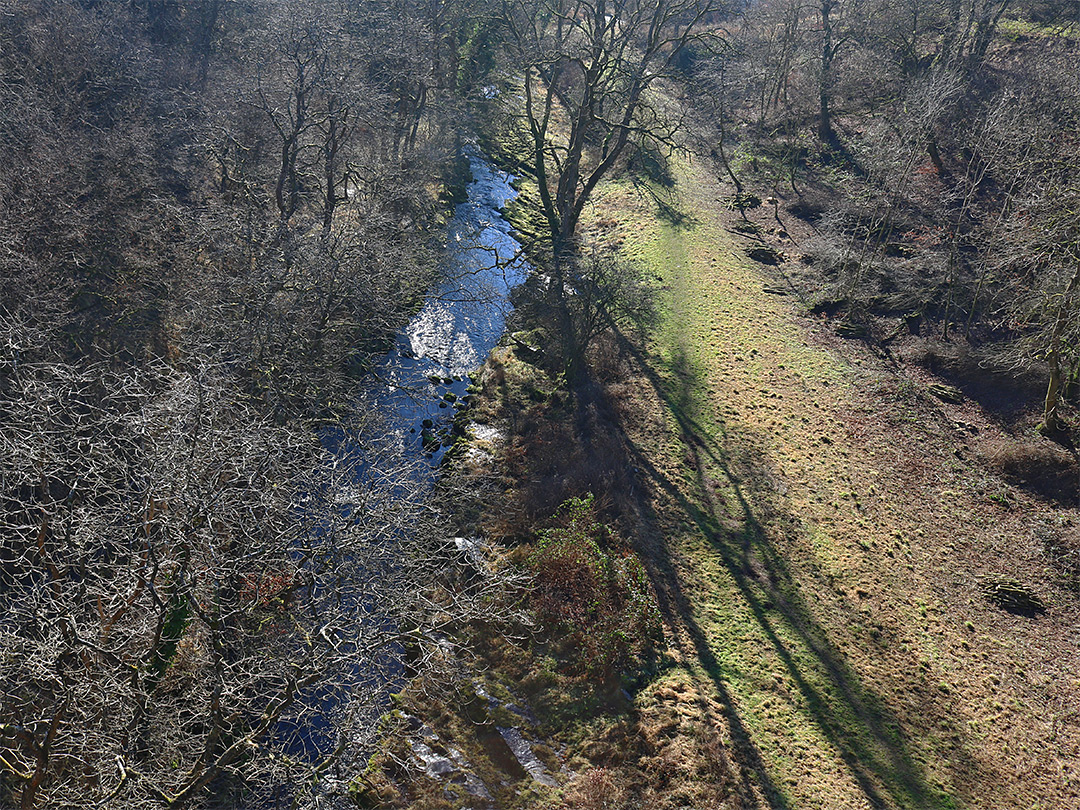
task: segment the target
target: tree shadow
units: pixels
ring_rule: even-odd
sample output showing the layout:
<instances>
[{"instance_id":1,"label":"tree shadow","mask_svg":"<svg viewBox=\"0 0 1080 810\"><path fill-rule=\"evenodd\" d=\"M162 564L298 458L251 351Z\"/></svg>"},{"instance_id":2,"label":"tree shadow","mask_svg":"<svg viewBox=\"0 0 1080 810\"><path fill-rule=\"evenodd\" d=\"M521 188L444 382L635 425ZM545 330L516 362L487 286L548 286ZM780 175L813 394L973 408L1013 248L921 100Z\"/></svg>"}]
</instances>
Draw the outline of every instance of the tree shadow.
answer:
<instances>
[{"instance_id":1,"label":"tree shadow","mask_svg":"<svg viewBox=\"0 0 1080 810\"><path fill-rule=\"evenodd\" d=\"M634 149L627 163L628 172L635 181L647 181L669 190L675 188L676 180L672 171L669 157L655 143L639 145Z\"/></svg>"},{"instance_id":2,"label":"tree shadow","mask_svg":"<svg viewBox=\"0 0 1080 810\"><path fill-rule=\"evenodd\" d=\"M676 228L692 227L696 222L693 216L680 209L677 203L677 197L673 188L661 183L657 183L647 178L642 178L634 174L629 175L631 184L642 198L650 200L656 208L656 215L663 221Z\"/></svg>"},{"instance_id":3,"label":"tree shadow","mask_svg":"<svg viewBox=\"0 0 1080 810\"><path fill-rule=\"evenodd\" d=\"M628 438L628 451L640 473L682 510L708 541L805 702L809 716L825 738L834 746L872 807L940 808L951 800L930 783L902 735L899 719L859 678L813 616L781 551L774 545L765 526L781 527L797 522L789 510L771 506L753 506L747 494L777 481L764 461L766 456L745 434L734 437L723 424L724 437L719 441L691 415L702 380L685 355L676 357L669 367L674 383L667 383L630 342L620 335L621 345L636 361L663 404L676 420L701 504L695 503ZM757 774L770 809L787 808L790 802L768 773L750 730L741 719L734 698L724 682L722 666L697 620L666 543L652 502L641 507L652 540L646 554L665 615L689 634L695 653L720 695L743 768ZM969 773L977 767L958 744L951 760ZM768 492L763 500L770 505L780 500L777 492ZM716 492L719 488L732 495L724 502Z\"/></svg>"}]
</instances>

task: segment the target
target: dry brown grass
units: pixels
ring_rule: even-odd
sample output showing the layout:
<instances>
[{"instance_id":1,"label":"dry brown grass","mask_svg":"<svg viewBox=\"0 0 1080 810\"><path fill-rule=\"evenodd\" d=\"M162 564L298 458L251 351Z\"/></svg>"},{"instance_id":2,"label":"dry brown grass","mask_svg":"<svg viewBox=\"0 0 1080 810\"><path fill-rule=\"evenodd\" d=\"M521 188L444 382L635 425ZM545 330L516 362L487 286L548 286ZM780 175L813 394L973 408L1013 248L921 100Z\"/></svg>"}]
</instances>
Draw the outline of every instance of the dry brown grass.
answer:
<instances>
[{"instance_id":1,"label":"dry brown grass","mask_svg":"<svg viewBox=\"0 0 1080 810\"><path fill-rule=\"evenodd\" d=\"M622 810L626 805L628 791L618 771L602 767L591 768L573 779L568 783L563 802L564 810Z\"/></svg>"},{"instance_id":2,"label":"dry brown grass","mask_svg":"<svg viewBox=\"0 0 1080 810\"><path fill-rule=\"evenodd\" d=\"M601 519L615 523L630 510L634 491L633 476L616 411L597 383L587 382L572 396L556 389L556 383L544 371L517 358L511 350L501 349L495 351L480 381L483 419L505 426L510 438L497 464L508 486L497 507L489 510L485 529L490 536L524 541L567 499L593 493ZM616 386L626 370L616 354L604 364L604 381ZM601 356L612 344L599 341Z\"/></svg>"},{"instance_id":3,"label":"dry brown grass","mask_svg":"<svg viewBox=\"0 0 1080 810\"><path fill-rule=\"evenodd\" d=\"M986 461L989 467L1009 482L1043 498L1068 506L1076 506L1080 468L1074 455L1048 439L1030 440L1018 440L1003 436L997 436L984 441L979 449L980 454Z\"/></svg>"}]
</instances>

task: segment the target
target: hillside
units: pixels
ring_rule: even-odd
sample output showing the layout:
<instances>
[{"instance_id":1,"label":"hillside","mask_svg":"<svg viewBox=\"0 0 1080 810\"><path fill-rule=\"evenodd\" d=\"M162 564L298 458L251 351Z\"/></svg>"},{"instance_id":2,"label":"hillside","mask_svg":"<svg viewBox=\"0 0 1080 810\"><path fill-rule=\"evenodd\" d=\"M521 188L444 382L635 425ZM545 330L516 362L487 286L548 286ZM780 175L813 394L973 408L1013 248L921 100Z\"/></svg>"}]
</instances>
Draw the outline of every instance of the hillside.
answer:
<instances>
[{"instance_id":1,"label":"hillside","mask_svg":"<svg viewBox=\"0 0 1080 810\"><path fill-rule=\"evenodd\" d=\"M810 315L777 272L748 260L718 186L702 166L680 162L673 190L647 194L627 178L604 185L586 225L588 233L648 267L660 295L660 321L647 337L623 335L593 360L602 389L571 408L556 397L543 401L541 373L506 349L490 360L473 418L508 430L500 455L506 490L485 522L489 533L510 532L570 490L592 488L648 568L663 614L667 665L638 692L614 694L569 675L552 673L552 658L571 661L576 651L481 633L474 646L487 673L473 675L480 692L531 705L536 717L524 725L540 758L560 777L549 786L508 771L475 736L499 720L477 716L475 699L465 707L419 702L451 744L464 751L495 792L494 805L530 807L996 808L1073 806L1080 795L1072 770L1080 734L1074 646L1080 604L1047 550L1066 540L1076 520L1075 505L1042 500L1001 477L1019 457L1058 459L1056 446L1034 433L1036 414L1004 420L971 400L945 403L928 392L940 380L868 342L840 338L827 320ZM1042 603L1007 610L987 597L1014 584ZM565 450L574 435L595 450Z\"/></svg>"},{"instance_id":2,"label":"hillside","mask_svg":"<svg viewBox=\"0 0 1080 810\"><path fill-rule=\"evenodd\" d=\"M744 258L726 229L719 191L700 167L681 166L676 203L689 219L680 228L663 223L624 186L609 189L597 207L619 221L627 252L655 268L664 293L663 325L640 354L623 424L651 496L643 518L643 540L683 663L639 700L710 701L727 727L733 769L751 772L759 802L776 807L1061 807L1076 804L1078 793L1072 770L1078 739L1074 638L1078 604L1074 593L1062 588L1043 544L1074 526L1075 509L1035 500L991 472L993 456L1035 440L1007 435L997 418L970 401L948 405L927 394L928 375L835 335L828 324L806 316L793 298L775 294L778 281ZM983 596L996 574L1030 585L1049 607L1041 616L1002 611Z\"/></svg>"}]
</instances>

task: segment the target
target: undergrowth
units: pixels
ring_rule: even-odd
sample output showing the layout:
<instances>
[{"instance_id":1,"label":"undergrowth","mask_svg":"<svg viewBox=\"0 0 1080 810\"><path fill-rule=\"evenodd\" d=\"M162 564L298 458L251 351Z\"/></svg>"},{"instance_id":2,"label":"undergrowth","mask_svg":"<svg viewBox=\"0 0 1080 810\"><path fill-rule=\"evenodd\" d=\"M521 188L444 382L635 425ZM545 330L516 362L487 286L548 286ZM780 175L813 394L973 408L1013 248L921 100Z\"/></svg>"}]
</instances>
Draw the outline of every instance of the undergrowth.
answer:
<instances>
[{"instance_id":1,"label":"undergrowth","mask_svg":"<svg viewBox=\"0 0 1080 810\"><path fill-rule=\"evenodd\" d=\"M557 527L542 531L528 561L536 579L531 601L539 622L551 634L561 636L564 645L569 644L574 654L563 664L571 671L583 672L595 679L606 682L635 667L638 662L652 653L655 641L661 637L660 614L645 569L634 553L625 548L620 552L609 550L617 541L608 527L597 520L593 495L567 500L559 510Z\"/></svg>"}]
</instances>

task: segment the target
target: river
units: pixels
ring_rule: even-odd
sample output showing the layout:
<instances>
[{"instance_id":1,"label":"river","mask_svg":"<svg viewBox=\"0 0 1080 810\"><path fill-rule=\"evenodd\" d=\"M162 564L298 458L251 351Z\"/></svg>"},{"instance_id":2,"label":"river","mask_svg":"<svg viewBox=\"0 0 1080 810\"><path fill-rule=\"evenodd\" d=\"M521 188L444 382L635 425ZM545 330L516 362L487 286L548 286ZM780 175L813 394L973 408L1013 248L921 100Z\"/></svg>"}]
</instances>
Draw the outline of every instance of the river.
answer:
<instances>
[{"instance_id":1,"label":"river","mask_svg":"<svg viewBox=\"0 0 1080 810\"><path fill-rule=\"evenodd\" d=\"M457 205L447 230L448 237L438 282L420 310L394 338L392 349L371 364L369 377L357 408L359 414L378 413L376 446L387 452L364 451L341 431L326 431L322 442L331 459L346 460L357 487L381 491L379 498L390 500L403 496L413 502L425 499L433 489L457 408L468 400L469 374L479 368L502 336L510 308L510 290L525 280L528 268L500 210L516 196L508 174L497 169L475 151L467 152L472 176L465 202ZM332 750L336 737L334 717L340 717L355 689L373 695L401 685L404 649L398 645L369 665L355 661L349 673L306 698L307 721L279 723L278 736L289 755L311 762ZM385 628L394 626L380 605L364 596L343 598L353 601L359 620ZM380 548L384 552L383 571L397 567L392 545ZM257 795L248 806L264 810L278 802ZM361 579L379 576L379 562L364 570ZM367 709L380 713L386 708L377 697ZM350 502L349 493L342 493L342 504ZM363 595L363 587L345 589ZM322 806L318 794L312 806ZM402 463L402 457L418 463Z\"/></svg>"},{"instance_id":2,"label":"river","mask_svg":"<svg viewBox=\"0 0 1080 810\"><path fill-rule=\"evenodd\" d=\"M511 235L511 228L499 211L516 196L508 174L497 169L475 151L468 152L472 179L467 188L467 200L457 206L448 228L448 245L438 286L429 295L423 307L396 337L393 349L373 363L373 383L366 394L408 451L426 454L434 471L446 450L439 438L447 433L456 407L467 401L468 374L480 367L504 332L511 288L524 281L529 268L519 255L520 246Z\"/></svg>"}]
</instances>

